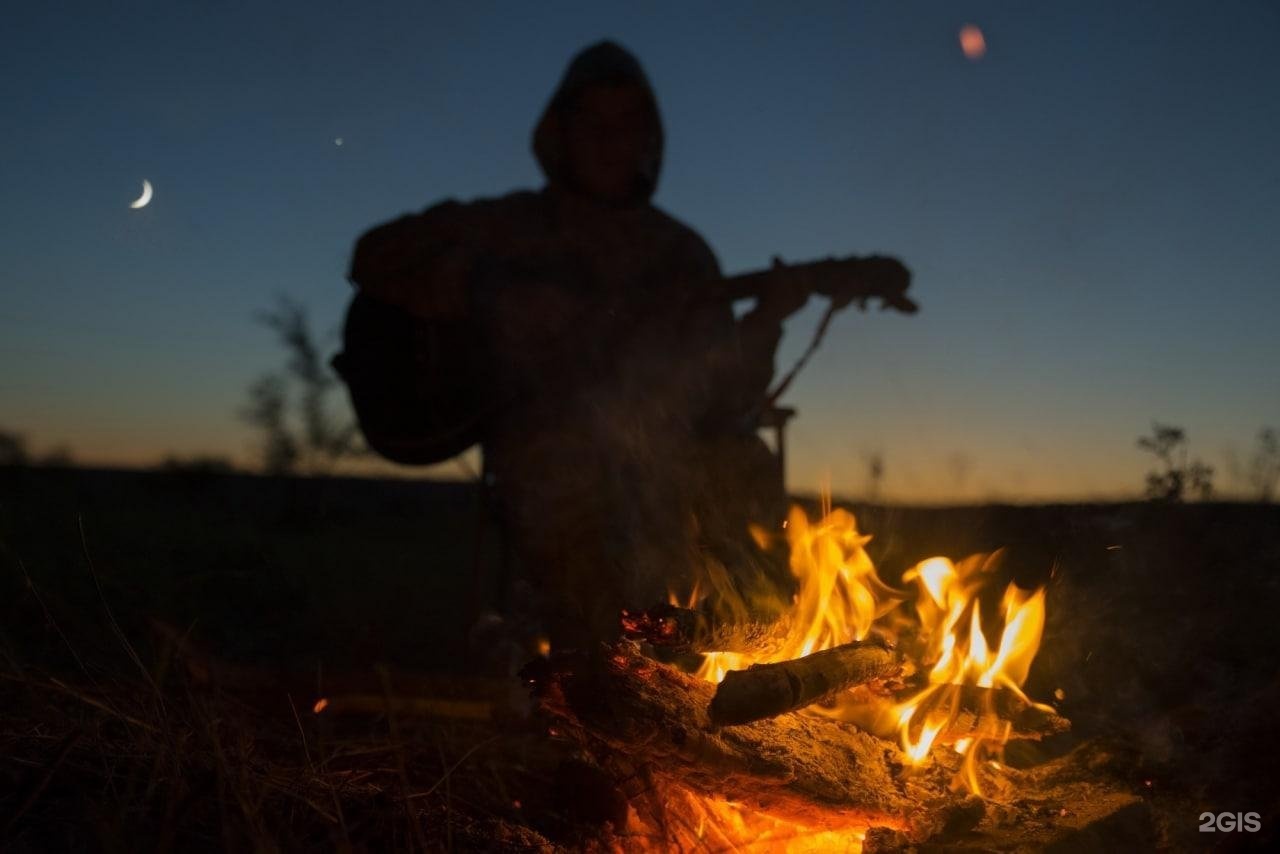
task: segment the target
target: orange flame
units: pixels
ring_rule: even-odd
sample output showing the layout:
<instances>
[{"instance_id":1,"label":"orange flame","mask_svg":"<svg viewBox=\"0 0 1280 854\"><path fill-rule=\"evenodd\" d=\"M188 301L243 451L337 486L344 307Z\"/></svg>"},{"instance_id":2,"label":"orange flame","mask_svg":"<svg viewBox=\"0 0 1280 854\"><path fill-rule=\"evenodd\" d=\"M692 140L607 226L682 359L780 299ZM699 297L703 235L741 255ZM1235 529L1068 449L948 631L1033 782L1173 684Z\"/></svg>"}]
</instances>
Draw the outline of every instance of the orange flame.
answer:
<instances>
[{"instance_id":1,"label":"orange flame","mask_svg":"<svg viewBox=\"0 0 1280 854\"><path fill-rule=\"evenodd\" d=\"M787 634L764 656L751 656L728 652L712 652L707 654L697 675L714 682L721 682L726 672L762 662L787 660L865 638L876 619L898 604L893 591L881 582L864 547L872 538L859 533L854 516L844 509L831 510L818 524L811 523L801 508L793 506L784 527L790 550L790 570L800 583L789 614Z\"/></svg>"},{"instance_id":2,"label":"orange flame","mask_svg":"<svg viewBox=\"0 0 1280 854\"><path fill-rule=\"evenodd\" d=\"M1040 644L1045 619L1044 588L1030 592L1009 584L1001 602L1002 621L998 644L993 648L988 642L981 615L979 594L984 586L984 576L995 566L995 557L976 556L956 566L944 558L932 558L904 573L904 581L918 585L915 604L926 652L922 664L932 664L927 687L897 706L901 743L912 764L921 764L928 759L928 746L963 710L961 688L966 685L989 690L979 693L984 708L976 710L979 730L955 743L955 750L965 756L961 782L971 791L982 794L976 768L985 759L998 765L1012 726L994 714L994 689L1010 690L1025 700L1021 688ZM912 734L912 721L919 716L924 721L917 736Z\"/></svg>"},{"instance_id":3,"label":"orange flame","mask_svg":"<svg viewBox=\"0 0 1280 854\"><path fill-rule=\"evenodd\" d=\"M830 708L813 707L812 712L847 719L883 736L895 734L910 765L928 763L932 750L946 740L941 738L963 712L976 713L976 728L952 743L965 760L958 783L981 795L977 769L982 762L999 764L1011 727L994 713L994 691L1007 689L1026 701L1021 689L1040 644L1045 618L1045 590L1027 591L1009 584L1001 602L998 622L984 624L980 599L998 564L999 555L976 555L957 564L942 556L927 559L904 573L905 592L882 583L864 547L872 538L859 532L853 514L834 508L824 499L824 518L813 524L801 509L794 506L784 527L790 550L790 567L799 584L778 642L755 654L708 652L697 675L718 683L727 672L755 664L792 659L867 637L873 627L908 644L928 671L928 684L912 696L895 704L866 705L871 701L845 694ZM991 708L964 709L965 686ZM911 599L915 618L894 610ZM688 604L697 602L697 589Z\"/></svg>"}]
</instances>

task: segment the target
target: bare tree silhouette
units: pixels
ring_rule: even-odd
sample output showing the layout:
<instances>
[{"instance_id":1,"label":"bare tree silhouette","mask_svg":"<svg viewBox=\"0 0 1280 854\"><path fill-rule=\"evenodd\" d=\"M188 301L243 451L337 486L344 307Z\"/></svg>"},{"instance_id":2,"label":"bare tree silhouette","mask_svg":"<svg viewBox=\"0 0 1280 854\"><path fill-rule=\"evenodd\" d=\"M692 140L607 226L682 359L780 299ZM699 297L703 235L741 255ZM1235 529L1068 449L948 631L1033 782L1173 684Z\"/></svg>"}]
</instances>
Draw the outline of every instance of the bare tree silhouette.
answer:
<instances>
[{"instance_id":1,"label":"bare tree silhouette","mask_svg":"<svg viewBox=\"0 0 1280 854\"><path fill-rule=\"evenodd\" d=\"M277 336L287 355L284 370L263 375L249 387L249 402L241 411L242 418L259 429L262 435L260 450L263 470L269 474L306 473L324 473L341 459L367 454L354 420L336 417L330 400L339 383L311 332L305 307L283 295L274 310L261 314L258 319Z\"/></svg>"}]
</instances>

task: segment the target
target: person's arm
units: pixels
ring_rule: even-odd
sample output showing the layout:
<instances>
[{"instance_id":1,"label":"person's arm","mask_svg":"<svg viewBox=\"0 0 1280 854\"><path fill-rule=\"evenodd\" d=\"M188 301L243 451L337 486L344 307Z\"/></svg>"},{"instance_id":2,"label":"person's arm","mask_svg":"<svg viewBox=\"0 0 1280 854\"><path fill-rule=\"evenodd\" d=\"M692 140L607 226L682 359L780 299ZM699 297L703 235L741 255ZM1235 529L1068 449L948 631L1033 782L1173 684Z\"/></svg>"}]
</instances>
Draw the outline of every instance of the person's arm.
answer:
<instances>
[{"instance_id":1,"label":"person's arm","mask_svg":"<svg viewBox=\"0 0 1280 854\"><path fill-rule=\"evenodd\" d=\"M753 401L763 400L774 372L774 358L783 333L782 322L804 306L809 296L809 289L795 285L795 270L786 270L767 285L757 299L756 305L737 322L738 340L743 365L746 372L744 395L746 399Z\"/></svg>"},{"instance_id":2,"label":"person's arm","mask_svg":"<svg viewBox=\"0 0 1280 854\"><path fill-rule=\"evenodd\" d=\"M755 306L740 319L735 320L731 304L722 299L692 300L685 325L691 345L699 348L698 363L703 374L704 411L699 420L703 429L709 432L733 431L749 426L749 419L764 400L773 377L776 350L782 335L782 321L805 303L807 290L795 286L794 274L789 272L766 285L758 295ZM722 278L718 262L709 247L695 235L687 252L686 278L712 287Z\"/></svg>"}]
</instances>

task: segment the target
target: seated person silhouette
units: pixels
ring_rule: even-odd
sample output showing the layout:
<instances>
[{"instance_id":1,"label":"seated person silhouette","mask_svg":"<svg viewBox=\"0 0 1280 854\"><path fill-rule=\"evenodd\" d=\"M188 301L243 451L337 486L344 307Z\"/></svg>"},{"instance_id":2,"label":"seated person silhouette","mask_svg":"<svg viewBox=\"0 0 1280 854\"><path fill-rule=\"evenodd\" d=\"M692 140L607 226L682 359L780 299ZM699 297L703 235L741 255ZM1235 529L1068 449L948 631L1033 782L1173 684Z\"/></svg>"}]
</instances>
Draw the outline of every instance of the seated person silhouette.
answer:
<instances>
[{"instance_id":1,"label":"seated person silhouette","mask_svg":"<svg viewBox=\"0 0 1280 854\"><path fill-rule=\"evenodd\" d=\"M556 648L616 638L619 610L667 600L668 590L733 590L747 601L771 602L791 582L784 563L766 554L748 533L748 524L778 527L787 504L776 460L756 434L785 318L804 304L806 292L781 282L761 287L753 309L736 319L731 302L715 286L721 275L716 257L699 234L652 204L663 155L664 134L654 94L637 60L607 40L577 54L533 131L533 150L547 181L542 189L460 203L450 200L369 230L357 243L349 274L359 293L348 322L346 361L337 365L350 384L369 443L391 457L416 462L440 459L479 440L519 563L546 601L545 625ZM359 348L382 357L355 359Z\"/></svg>"}]
</instances>

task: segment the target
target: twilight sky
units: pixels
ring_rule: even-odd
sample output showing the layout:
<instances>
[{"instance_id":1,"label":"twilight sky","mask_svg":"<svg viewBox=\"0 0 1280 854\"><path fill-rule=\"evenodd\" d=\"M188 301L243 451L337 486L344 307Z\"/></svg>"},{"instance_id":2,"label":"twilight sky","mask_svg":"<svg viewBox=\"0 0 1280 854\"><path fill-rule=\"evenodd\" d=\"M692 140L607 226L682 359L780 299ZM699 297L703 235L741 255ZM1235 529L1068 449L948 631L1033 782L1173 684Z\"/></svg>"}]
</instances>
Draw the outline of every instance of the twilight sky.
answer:
<instances>
[{"instance_id":1,"label":"twilight sky","mask_svg":"<svg viewBox=\"0 0 1280 854\"><path fill-rule=\"evenodd\" d=\"M666 168L655 203L703 233L729 273L761 267L776 253L789 260L881 250L901 256L915 272L919 316L846 313L786 400L801 411L790 435L790 487L813 490L827 476L838 494L865 490L868 455L884 455L884 496L901 501L1039 500L1136 494L1149 464L1134 444L1155 419L1185 426L1194 452L1219 468L1218 486L1231 490L1230 456L1247 457L1259 427L1280 424L1280 97L1280 7L1268 2L508 4L346 3L18 4L0 30L0 294L0 427L25 432L39 449L66 442L84 462L147 464L170 452L252 456L252 433L236 418L250 381L282 361L276 343L252 318L283 292L305 303L319 329L336 330L350 290L343 277L354 238L367 227L448 196L468 199L541 183L528 143L530 129L573 52L606 36L637 52L657 89L668 134ZM780 368L801 350L821 310L820 299L790 322ZM990 51L977 63L963 57L956 33L968 22L983 28ZM145 178L156 188L149 208L129 210Z\"/></svg>"}]
</instances>

